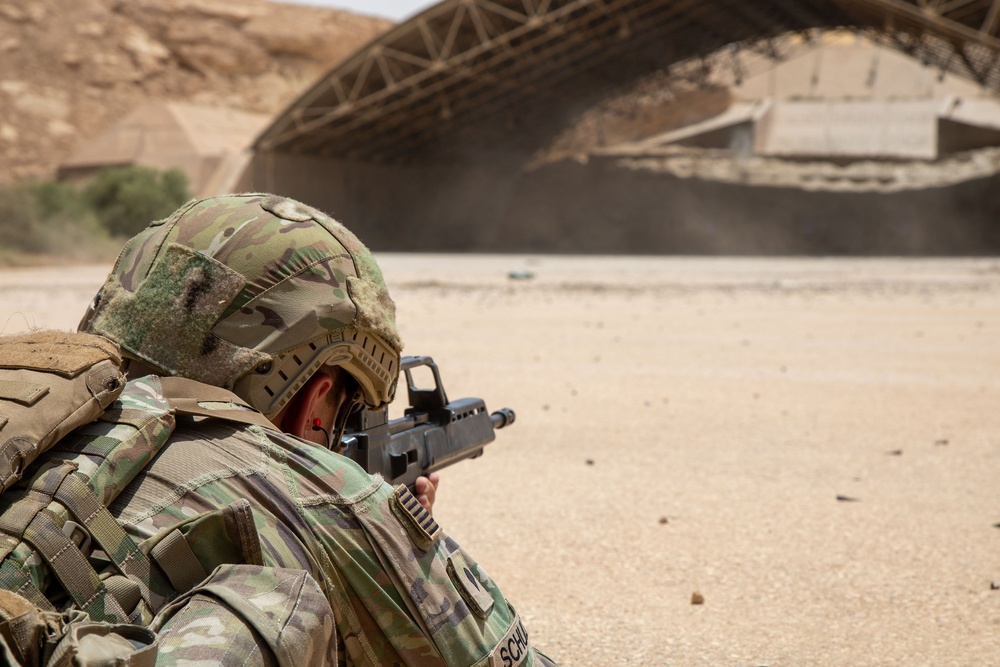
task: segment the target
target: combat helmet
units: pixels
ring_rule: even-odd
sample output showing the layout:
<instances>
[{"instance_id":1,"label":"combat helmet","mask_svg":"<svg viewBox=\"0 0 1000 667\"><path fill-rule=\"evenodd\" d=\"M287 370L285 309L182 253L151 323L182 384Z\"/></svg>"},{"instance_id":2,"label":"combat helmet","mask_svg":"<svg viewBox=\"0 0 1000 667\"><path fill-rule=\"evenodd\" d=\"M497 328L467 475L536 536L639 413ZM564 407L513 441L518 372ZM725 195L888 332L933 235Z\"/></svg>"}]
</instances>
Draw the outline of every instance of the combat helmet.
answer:
<instances>
[{"instance_id":1,"label":"combat helmet","mask_svg":"<svg viewBox=\"0 0 1000 667\"><path fill-rule=\"evenodd\" d=\"M165 220L155 222L128 242L80 326L80 330L105 336L120 345L125 355L142 362L167 375L182 376L231 390L268 417L273 417L323 364L343 367L360 385L360 401L375 409L393 400L402 345L395 324L395 309L372 253L345 227L320 211L288 198L256 193L224 196L189 202Z\"/></svg>"}]
</instances>

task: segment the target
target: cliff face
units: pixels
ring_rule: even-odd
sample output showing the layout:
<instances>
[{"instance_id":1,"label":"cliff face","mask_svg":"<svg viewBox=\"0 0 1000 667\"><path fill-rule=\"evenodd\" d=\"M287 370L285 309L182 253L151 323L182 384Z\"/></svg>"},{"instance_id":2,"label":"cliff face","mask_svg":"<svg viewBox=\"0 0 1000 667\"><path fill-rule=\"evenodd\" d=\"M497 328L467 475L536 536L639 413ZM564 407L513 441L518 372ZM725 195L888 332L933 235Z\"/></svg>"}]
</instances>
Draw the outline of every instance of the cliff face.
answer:
<instances>
[{"instance_id":1,"label":"cliff face","mask_svg":"<svg viewBox=\"0 0 1000 667\"><path fill-rule=\"evenodd\" d=\"M227 106L246 111L274 114L287 104L325 70L392 25L390 21L329 9L256 0L35 0L27 2L0 1L0 183L52 176L56 166L81 144L147 101L158 99Z\"/></svg>"}]
</instances>

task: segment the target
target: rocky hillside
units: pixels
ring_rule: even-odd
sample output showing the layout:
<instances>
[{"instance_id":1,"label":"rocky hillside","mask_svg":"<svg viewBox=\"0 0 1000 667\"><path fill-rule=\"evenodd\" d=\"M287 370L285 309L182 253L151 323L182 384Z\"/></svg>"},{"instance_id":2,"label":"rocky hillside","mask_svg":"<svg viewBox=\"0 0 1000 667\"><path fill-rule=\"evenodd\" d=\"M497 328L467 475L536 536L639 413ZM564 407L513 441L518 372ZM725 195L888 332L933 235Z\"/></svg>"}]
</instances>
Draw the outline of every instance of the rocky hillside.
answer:
<instances>
[{"instance_id":1,"label":"rocky hillside","mask_svg":"<svg viewBox=\"0 0 1000 667\"><path fill-rule=\"evenodd\" d=\"M52 176L57 165L81 145L141 104L156 99L229 106L246 111L276 113L325 70L392 25L389 21L336 10L255 0L0 0L0 183Z\"/></svg>"}]
</instances>

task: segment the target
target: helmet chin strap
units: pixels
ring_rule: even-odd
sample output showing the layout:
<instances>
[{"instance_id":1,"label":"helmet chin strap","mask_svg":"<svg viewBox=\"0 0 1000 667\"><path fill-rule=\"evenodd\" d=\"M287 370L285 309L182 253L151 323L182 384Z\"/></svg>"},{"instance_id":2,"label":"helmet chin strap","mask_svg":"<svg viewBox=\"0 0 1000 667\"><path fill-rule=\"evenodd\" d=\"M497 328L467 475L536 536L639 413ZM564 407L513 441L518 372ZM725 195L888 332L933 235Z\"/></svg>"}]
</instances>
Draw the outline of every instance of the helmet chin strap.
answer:
<instances>
[{"instance_id":1,"label":"helmet chin strap","mask_svg":"<svg viewBox=\"0 0 1000 667\"><path fill-rule=\"evenodd\" d=\"M349 401L345 401L341 406L336 417L333 436L330 443L330 449L338 452L342 451L341 443L348 420L350 416L363 401L363 391L358 387Z\"/></svg>"},{"instance_id":2,"label":"helmet chin strap","mask_svg":"<svg viewBox=\"0 0 1000 667\"><path fill-rule=\"evenodd\" d=\"M338 453L342 452L341 442L349 417L362 402L363 396L362 390L358 387L350 399L344 402L340 407L334 421L332 433L327 432L319 418L314 418L312 426L312 430L317 431L322 431L327 437L327 448Z\"/></svg>"}]
</instances>

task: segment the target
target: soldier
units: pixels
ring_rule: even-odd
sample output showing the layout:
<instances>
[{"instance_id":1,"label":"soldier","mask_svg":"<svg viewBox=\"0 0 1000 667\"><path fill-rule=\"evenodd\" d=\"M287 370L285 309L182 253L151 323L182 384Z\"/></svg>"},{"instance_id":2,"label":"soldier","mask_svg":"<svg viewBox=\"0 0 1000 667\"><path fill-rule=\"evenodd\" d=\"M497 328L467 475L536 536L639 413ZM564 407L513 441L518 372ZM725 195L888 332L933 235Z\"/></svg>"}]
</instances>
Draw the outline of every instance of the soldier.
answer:
<instances>
[{"instance_id":1,"label":"soldier","mask_svg":"<svg viewBox=\"0 0 1000 667\"><path fill-rule=\"evenodd\" d=\"M230 586L256 602L264 596L283 610L282 636L310 663L439 665L545 665L551 663L531 646L519 617L487 574L430 517L437 479L421 480L419 502L404 487L393 489L329 449L339 441L350 412L360 403L375 409L393 400L402 345L394 322L394 307L373 256L349 230L319 211L289 199L265 194L244 194L190 202L164 221L156 222L128 242L79 328L119 344L131 388L162 393L156 376L188 378L187 395L168 443L111 504L111 513L134 540L145 540L203 513L229 506L250 508L260 547L240 532L244 546L277 574L271 591L256 585ZM289 649L266 636L271 652L262 651L265 621L254 624L238 613L242 601L203 590L179 599L177 614L158 615L161 664L206 660L226 664L265 664ZM194 573L168 572L168 577L193 582L208 574L193 565ZM323 594L319 603L307 594L317 582ZM177 548L178 559L191 563L184 548ZM226 410L232 419L205 419ZM238 410L241 401L258 412Z\"/></svg>"}]
</instances>

